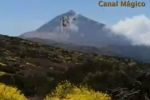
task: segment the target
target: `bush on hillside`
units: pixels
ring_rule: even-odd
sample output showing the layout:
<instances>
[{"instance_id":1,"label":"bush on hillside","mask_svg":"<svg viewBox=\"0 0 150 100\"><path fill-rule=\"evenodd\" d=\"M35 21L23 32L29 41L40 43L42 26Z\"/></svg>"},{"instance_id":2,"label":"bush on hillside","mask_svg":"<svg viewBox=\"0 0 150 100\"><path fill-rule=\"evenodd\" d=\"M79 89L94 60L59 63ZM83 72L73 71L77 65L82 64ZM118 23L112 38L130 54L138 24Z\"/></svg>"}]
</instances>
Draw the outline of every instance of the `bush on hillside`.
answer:
<instances>
[{"instance_id":1,"label":"bush on hillside","mask_svg":"<svg viewBox=\"0 0 150 100\"><path fill-rule=\"evenodd\" d=\"M27 99L23 94L22 95L20 91L13 87L7 86L1 83L0 84L0 100L27 100Z\"/></svg>"},{"instance_id":2,"label":"bush on hillside","mask_svg":"<svg viewBox=\"0 0 150 100\"><path fill-rule=\"evenodd\" d=\"M95 91L85 87L81 86L77 87L78 86L72 85L72 84L68 82L64 82L64 83L59 84L54 91L54 93L53 91L50 95L46 96L47 97L43 100L111 100L111 97L107 94L100 92L95 92Z\"/></svg>"}]
</instances>

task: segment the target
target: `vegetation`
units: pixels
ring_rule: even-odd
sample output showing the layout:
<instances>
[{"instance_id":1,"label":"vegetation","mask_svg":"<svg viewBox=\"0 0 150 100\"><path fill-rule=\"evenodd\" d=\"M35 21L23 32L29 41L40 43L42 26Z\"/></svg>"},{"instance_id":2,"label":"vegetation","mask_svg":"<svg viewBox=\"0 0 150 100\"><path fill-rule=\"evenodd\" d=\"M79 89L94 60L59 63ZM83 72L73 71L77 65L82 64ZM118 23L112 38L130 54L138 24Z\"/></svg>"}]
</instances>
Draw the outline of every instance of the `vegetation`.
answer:
<instances>
[{"instance_id":1,"label":"vegetation","mask_svg":"<svg viewBox=\"0 0 150 100\"><path fill-rule=\"evenodd\" d=\"M131 59L117 57L100 55L99 54L85 53L74 51L65 50L65 49L48 46L22 39L5 36L0 36L0 82L10 85L15 86L23 92L27 97L31 97L36 96L43 97L47 94L53 91L58 84L63 81L66 80L76 85L87 85L92 88L93 91L101 91L105 93L106 90L112 96L112 100L148 100L145 98L150 98L150 76L149 72L150 68L150 65L137 62ZM77 93L69 95L78 95ZM79 91L81 90L83 89L79 89ZM75 87L78 88L80 87ZM82 88L85 89L87 88Z\"/></svg>"},{"instance_id":2,"label":"vegetation","mask_svg":"<svg viewBox=\"0 0 150 100\"><path fill-rule=\"evenodd\" d=\"M0 84L0 100L27 100L27 99L23 94L22 95L20 91L13 87L7 86L1 83Z\"/></svg>"},{"instance_id":3,"label":"vegetation","mask_svg":"<svg viewBox=\"0 0 150 100\"><path fill-rule=\"evenodd\" d=\"M107 94L100 92L95 92L95 91L85 87L81 86L78 87L68 82L64 82L66 83L62 83L57 86L55 91L53 92L44 99L47 100L111 100L111 97Z\"/></svg>"}]
</instances>

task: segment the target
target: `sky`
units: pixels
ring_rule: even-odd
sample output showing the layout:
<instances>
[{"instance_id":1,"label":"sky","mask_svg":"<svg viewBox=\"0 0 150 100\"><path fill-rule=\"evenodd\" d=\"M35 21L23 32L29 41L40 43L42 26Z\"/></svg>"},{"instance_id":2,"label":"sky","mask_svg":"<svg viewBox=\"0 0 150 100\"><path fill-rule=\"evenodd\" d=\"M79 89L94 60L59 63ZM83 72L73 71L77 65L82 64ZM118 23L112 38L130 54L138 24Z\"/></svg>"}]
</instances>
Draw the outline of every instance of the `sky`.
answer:
<instances>
[{"instance_id":1,"label":"sky","mask_svg":"<svg viewBox=\"0 0 150 100\"><path fill-rule=\"evenodd\" d=\"M127 25L129 20L126 19L129 18L134 19L137 18L133 16L144 16L143 18L144 22L147 18L149 22L150 14L150 0L138 0L141 1L145 1L146 3L146 7L140 8L123 8L119 7L113 8L109 8L99 7L97 2L101 0L0 0L0 34L3 34L13 36L17 36L23 33L34 30L36 29L56 16L66 12L70 10L73 10L81 14L99 22L104 23L109 26L113 26L113 29L120 32L120 26L125 27L124 25ZM120 21L124 22L124 23L120 25ZM144 25L149 25L149 23L144 23ZM105 0L103 1L107 1L109 0ZM131 22L134 23L134 22L135 21ZM111 0L114 1L116 0ZM140 24L142 23L137 23Z\"/></svg>"}]
</instances>

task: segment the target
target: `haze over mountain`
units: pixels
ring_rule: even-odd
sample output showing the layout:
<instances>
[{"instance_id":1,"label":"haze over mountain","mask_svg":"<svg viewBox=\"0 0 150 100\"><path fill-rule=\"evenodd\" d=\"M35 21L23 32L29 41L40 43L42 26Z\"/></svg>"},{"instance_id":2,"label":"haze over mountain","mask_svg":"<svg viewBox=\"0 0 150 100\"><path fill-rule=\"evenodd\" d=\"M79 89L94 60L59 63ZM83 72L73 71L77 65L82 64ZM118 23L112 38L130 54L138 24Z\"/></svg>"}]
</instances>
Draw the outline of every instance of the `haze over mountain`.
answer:
<instances>
[{"instance_id":1,"label":"haze over mountain","mask_svg":"<svg viewBox=\"0 0 150 100\"><path fill-rule=\"evenodd\" d=\"M132 45L132 42L126 37L122 35L118 34L114 34L114 32L104 24L102 23L97 22L86 17L80 14L79 14L72 10L70 10L70 11L56 17L50 21L39 28L33 31L25 33L20 36L21 38L30 39L30 40L40 42L45 44L58 46L81 51L92 52L101 53L99 54L113 55L123 57L127 57L135 59L141 61L146 62L150 62L150 47L142 45L138 46Z\"/></svg>"},{"instance_id":2,"label":"haze over mountain","mask_svg":"<svg viewBox=\"0 0 150 100\"><path fill-rule=\"evenodd\" d=\"M52 20L42 26L36 30L31 32L28 32L22 35L22 37L27 38L35 38L51 40L58 42L68 43L72 43L78 45L84 45L100 47L108 45L124 45L129 44L129 41L125 38L122 36L112 34L111 30L107 28L106 29L106 25L102 23L99 23L95 21L76 13L76 12L72 10L68 12L58 16Z\"/></svg>"}]
</instances>

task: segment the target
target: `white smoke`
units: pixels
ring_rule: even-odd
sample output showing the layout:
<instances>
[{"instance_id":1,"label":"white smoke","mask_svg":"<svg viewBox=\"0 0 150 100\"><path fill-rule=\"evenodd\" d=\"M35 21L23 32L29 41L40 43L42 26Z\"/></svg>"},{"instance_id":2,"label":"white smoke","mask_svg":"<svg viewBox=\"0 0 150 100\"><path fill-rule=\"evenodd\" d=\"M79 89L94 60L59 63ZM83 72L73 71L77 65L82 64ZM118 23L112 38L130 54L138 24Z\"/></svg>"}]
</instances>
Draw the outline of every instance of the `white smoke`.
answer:
<instances>
[{"instance_id":1,"label":"white smoke","mask_svg":"<svg viewBox=\"0 0 150 100\"><path fill-rule=\"evenodd\" d=\"M139 15L141 16L135 16L131 18L127 18L118 22L118 23L112 26L112 30L113 30L115 34L120 34L125 36L129 39L131 40L133 45L149 45L150 47L150 18L149 18L144 15Z\"/></svg>"}]
</instances>

